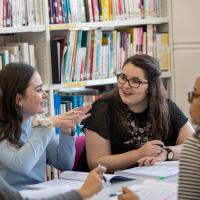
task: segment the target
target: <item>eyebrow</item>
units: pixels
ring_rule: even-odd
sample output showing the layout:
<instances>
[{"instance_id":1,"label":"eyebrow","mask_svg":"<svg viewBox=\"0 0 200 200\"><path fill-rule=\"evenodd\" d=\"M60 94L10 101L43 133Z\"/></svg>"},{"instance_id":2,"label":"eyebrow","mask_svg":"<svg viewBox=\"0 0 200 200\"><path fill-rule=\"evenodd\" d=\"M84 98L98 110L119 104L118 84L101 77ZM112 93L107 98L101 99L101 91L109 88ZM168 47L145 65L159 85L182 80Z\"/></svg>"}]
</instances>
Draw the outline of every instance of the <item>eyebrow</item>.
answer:
<instances>
[{"instance_id":1,"label":"eyebrow","mask_svg":"<svg viewBox=\"0 0 200 200\"><path fill-rule=\"evenodd\" d=\"M143 81L147 81L145 80L144 80L138 77L132 77L129 79L135 79ZM128 76L126 74L122 73L122 75L126 76L127 78Z\"/></svg>"},{"instance_id":2,"label":"eyebrow","mask_svg":"<svg viewBox=\"0 0 200 200\"><path fill-rule=\"evenodd\" d=\"M43 87L43 85L42 84L38 85L34 88L37 89L41 87Z\"/></svg>"}]
</instances>

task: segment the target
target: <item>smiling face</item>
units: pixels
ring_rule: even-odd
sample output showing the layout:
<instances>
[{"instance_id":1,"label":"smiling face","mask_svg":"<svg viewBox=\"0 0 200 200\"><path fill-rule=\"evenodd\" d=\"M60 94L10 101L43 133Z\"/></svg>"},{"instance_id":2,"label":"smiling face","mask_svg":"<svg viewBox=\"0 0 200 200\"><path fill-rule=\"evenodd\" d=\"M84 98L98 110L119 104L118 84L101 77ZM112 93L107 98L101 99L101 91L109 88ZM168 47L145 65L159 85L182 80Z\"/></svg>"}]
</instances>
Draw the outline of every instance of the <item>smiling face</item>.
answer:
<instances>
[{"instance_id":1,"label":"smiling face","mask_svg":"<svg viewBox=\"0 0 200 200\"><path fill-rule=\"evenodd\" d=\"M141 112L145 110L147 106L148 103L147 98L148 84L144 83L141 83L138 88L132 88L128 83L128 81L125 82L127 83L123 84L118 83L119 93L120 96L123 103L125 103L129 108L131 110L134 112ZM128 63L123 67L122 74L124 74L128 80L133 78L136 80L144 82L148 82L149 81L145 79L144 71L140 68L136 66L131 63Z\"/></svg>"},{"instance_id":2,"label":"smiling face","mask_svg":"<svg viewBox=\"0 0 200 200\"><path fill-rule=\"evenodd\" d=\"M190 105L190 113L192 120L193 123L196 124L200 125L200 76L196 79L194 87L194 94L199 95L199 96L194 97Z\"/></svg>"},{"instance_id":3,"label":"smiling face","mask_svg":"<svg viewBox=\"0 0 200 200\"><path fill-rule=\"evenodd\" d=\"M44 112L44 104L48 95L47 94L42 88L42 81L40 76L38 72L35 72L32 77L26 90L24 95L17 94L16 100L18 105L19 105L22 107L22 111L23 117L24 119L28 117L32 116L36 114L39 114Z\"/></svg>"}]
</instances>

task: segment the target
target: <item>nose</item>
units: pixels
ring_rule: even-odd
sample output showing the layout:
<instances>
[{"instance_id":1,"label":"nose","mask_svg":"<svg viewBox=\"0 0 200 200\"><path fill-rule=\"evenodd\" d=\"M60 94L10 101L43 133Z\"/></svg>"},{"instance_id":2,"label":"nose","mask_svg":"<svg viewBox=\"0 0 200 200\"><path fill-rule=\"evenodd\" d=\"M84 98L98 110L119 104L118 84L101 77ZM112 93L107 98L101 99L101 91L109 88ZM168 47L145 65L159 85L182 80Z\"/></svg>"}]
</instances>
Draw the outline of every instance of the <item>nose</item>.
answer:
<instances>
[{"instance_id":1,"label":"nose","mask_svg":"<svg viewBox=\"0 0 200 200\"><path fill-rule=\"evenodd\" d=\"M128 88L126 87L130 88L129 81L127 79L126 81L123 86L123 87Z\"/></svg>"},{"instance_id":2,"label":"nose","mask_svg":"<svg viewBox=\"0 0 200 200\"><path fill-rule=\"evenodd\" d=\"M43 91L43 98L47 98L48 96L47 92L44 90Z\"/></svg>"}]
</instances>

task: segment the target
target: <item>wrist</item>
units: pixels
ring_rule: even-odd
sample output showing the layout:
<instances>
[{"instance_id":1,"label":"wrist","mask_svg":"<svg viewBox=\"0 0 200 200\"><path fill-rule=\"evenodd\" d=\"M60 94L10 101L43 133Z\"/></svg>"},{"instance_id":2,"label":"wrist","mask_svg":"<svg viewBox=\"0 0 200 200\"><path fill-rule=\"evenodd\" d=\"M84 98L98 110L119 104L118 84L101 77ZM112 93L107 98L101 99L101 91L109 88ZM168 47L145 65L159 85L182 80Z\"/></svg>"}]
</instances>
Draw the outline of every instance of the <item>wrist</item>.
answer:
<instances>
[{"instance_id":1,"label":"wrist","mask_svg":"<svg viewBox=\"0 0 200 200\"><path fill-rule=\"evenodd\" d=\"M90 197L89 196L87 190L85 190L85 189L81 187L78 191L80 195L82 198L82 199L86 199Z\"/></svg>"},{"instance_id":2,"label":"wrist","mask_svg":"<svg viewBox=\"0 0 200 200\"><path fill-rule=\"evenodd\" d=\"M166 152L166 161L172 161L174 157L174 151L173 153L172 149L168 148L170 147L164 146L163 148Z\"/></svg>"}]
</instances>

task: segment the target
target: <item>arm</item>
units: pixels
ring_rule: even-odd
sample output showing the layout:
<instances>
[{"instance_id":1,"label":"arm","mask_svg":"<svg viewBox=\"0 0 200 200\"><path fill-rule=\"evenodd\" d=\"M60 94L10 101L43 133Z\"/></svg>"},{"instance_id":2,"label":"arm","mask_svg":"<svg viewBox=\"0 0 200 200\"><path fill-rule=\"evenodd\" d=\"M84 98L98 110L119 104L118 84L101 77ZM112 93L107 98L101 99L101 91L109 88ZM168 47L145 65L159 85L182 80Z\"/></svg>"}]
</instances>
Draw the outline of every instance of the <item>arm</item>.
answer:
<instances>
[{"instance_id":1,"label":"arm","mask_svg":"<svg viewBox=\"0 0 200 200\"><path fill-rule=\"evenodd\" d=\"M187 141L183 147L182 153L181 154L179 170L180 169L179 175L178 194L178 199L183 199L187 200L194 199L198 199L200 196L200 192L199 188L200 182L200 153L199 155L200 149L200 140L195 138L192 138Z\"/></svg>"},{"instance_id":2,"label":"arm","mask_svg":"<svg viewBox=\"0 0 200 200\"><path fill-rule=\"evenodd\" d=\"M194 130L190 123L189 124L189 120L187 123L180 128L177 140L176 141L176 145L172 146L169 146L169 147L174 153L174 155L173 160L177 160L181 157L180 156L184 142L188 139L191 138L194 132ZM163 150L159 156L155 157L145 157L141 159L138 161L140 165L140 166L145 165L152 165L156 162L163 161L165 161L167 156L167 152L164 148Z\"/></svg>"},{"instance_id":3,"label":"arm","mask_svg":"<svg viewBox=\"0 0 200 200\"><path fill-rule=\"evenodd\" d=\"M161 147L154 144L158 144L162 142L156 140L148 142L140 148L136 150L134 150L120 154L112 155L110 141L102 137L98 134L97 133L87 129L86 134L86 148L87 158L88 164L91 169L97 166L98 162L99 163L103 165L107 168L108 172L114 172L115 170L124 169L132 166L137 163L137 160L146 155L157 155L161 152Z\"/></svg>"},{"instance_id":4,"label":"arm","mask_svg":"<svg viewBox=\"0 0 200 200\"><path fill-rule=\"evenodd\" d=\"M103 167L99 167L91 171L91 172L88 176L83 185L79 190L73 190L62 194L56 195L55 196L43 199L44 200L72 200L70 199L77 200L81 200L90 198L92 196L101 190L103 186L102 181L102 175L106 170L107 169ZM1 200L11 200L9 199L16 200L28 200L27 198L23 198L18 192L14 190L0 177L0 194Z\"/></svg>"},{"instance_id":5,"label":"arm","mask_svg":"<svg viewBox=\"0 0 200 200\"><path fill-rule=\"evenodd\" d=\"M60 136L56 135L53 136L47 147L47 161L55 167L61 170L71 170L73 166L75 157L75 141L74 137L67 135L65 135L61 133Z\"/></svg>"},{"instance_id":6,"label":"arm","mask_svg":"<svg viewBox=\"0 0 200 200\"><path fill-rule=\"evenodd\" d=\"M5 140L0 143L0 148L4 153L0 153L0 162L4 164L7 168L22 174L27 173L33 168L38 161L40 157L44 152L52 136L52 134L51 130L45 127L38 126L40 127L32 128L33 132L31 136L27 142L21 147L19 148L12 146Z\"/></svg>"}]
</instances>

